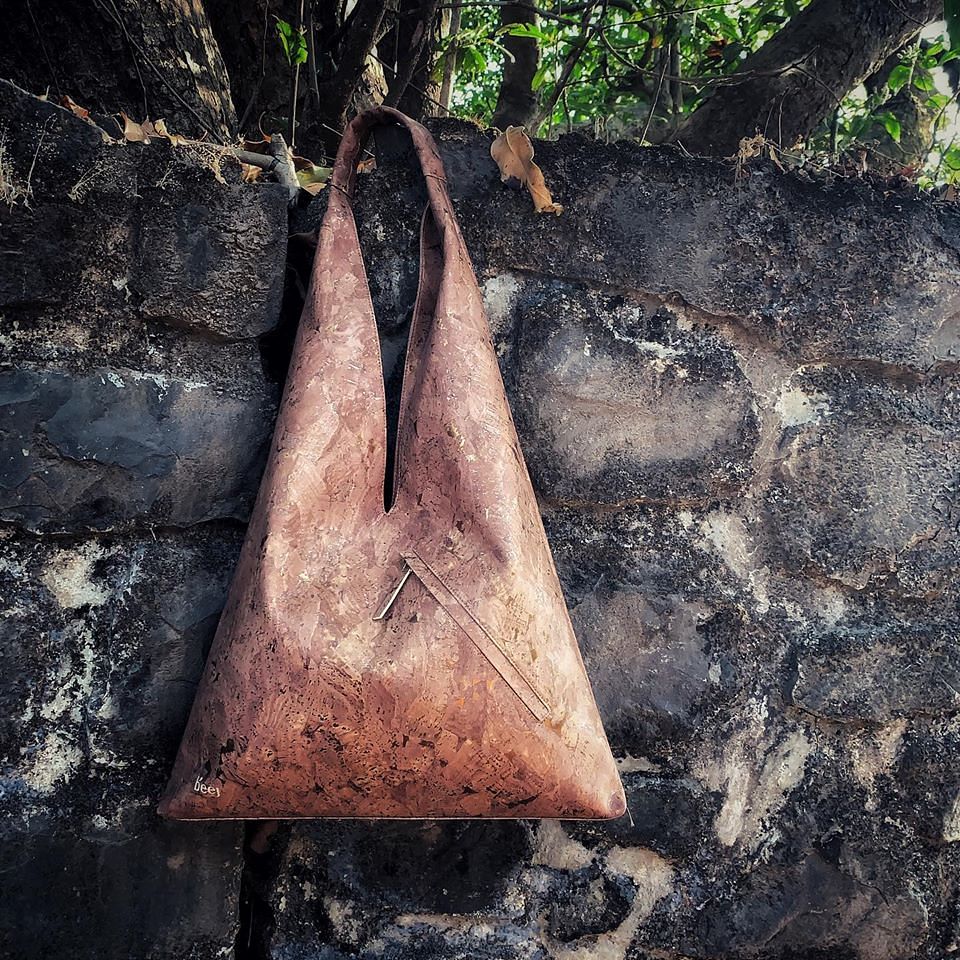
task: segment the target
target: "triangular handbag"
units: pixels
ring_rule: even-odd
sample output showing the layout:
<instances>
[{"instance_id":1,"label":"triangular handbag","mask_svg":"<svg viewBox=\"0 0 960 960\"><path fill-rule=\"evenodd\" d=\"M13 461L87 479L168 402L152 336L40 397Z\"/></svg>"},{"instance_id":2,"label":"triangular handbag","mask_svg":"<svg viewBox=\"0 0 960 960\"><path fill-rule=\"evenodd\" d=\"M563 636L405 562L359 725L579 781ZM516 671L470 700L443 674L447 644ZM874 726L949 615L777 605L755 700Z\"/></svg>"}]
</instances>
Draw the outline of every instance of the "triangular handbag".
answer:
<instances>
[{"instance_id":1,"label":"triangular handbag","mask_svg":"<svg viewBox=\"0 0 960 960\"><path fill-rule=\"evenodd\" d=\"M376 108L356 117L345 132L329 186L329 200L269 459L227 600L159 813L177 819L357 817L370 818L611 818L625 812L625 797L572 629L506 398L479 291L449 196L439 153L427 129L393 109ZM379 340L351 204L360 149L372 126L398 123L410 131L430 198L422 221L419 289L409 337L401 398L392 489L385 498L386 418Z\"/></svg>"}]
</instances>

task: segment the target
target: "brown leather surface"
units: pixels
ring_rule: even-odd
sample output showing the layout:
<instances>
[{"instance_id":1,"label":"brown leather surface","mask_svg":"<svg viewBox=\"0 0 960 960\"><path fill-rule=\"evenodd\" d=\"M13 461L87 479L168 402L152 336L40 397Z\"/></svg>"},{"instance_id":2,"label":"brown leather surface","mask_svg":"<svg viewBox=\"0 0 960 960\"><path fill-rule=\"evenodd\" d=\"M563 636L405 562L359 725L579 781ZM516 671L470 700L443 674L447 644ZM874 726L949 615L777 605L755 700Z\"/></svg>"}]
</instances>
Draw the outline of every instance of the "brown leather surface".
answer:
<instances>
[{"instance_id":1,"label":"brown leather surface","mask_svg":"<svg viewBox=\"0 0 960 960\"><path fill-rule=\"evenodd\" d=\"M389 108L377 108L353 120L342 142L271 454L229 595L160 812L174 818L407 817L617 817L625 811L624 795L582 663L508 407L476 280L449 200L439 153L425 128ZM385 510L386 419L379 342L350 201L359 150L371 126L400 122L410 131L425 174L430 201L422 226L420 290L412 321L401 401L393 505Z\"/></svg>"}]
</instances>

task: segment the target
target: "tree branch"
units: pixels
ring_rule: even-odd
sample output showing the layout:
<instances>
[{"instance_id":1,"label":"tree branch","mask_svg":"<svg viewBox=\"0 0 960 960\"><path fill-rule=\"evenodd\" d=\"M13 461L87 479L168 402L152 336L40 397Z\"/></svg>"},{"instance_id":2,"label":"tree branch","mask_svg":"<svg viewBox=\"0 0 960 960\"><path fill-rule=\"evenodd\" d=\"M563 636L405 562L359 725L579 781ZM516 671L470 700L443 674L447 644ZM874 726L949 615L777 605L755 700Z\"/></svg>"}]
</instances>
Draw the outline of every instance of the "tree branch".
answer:
<instances>
[{"instance_id":1,"label":"tree branch","mask_svg":"<svg viewBox=\"0 0 960 960\"><path fill-rule=\"evenodd\" d=\"M694 153L728 156L736 152L740 140L762 130L773 110L778 111L782 139L787 145L806 138L850 90L876 70L890 54L942 11L942 0L815 0L743 62L731 80L749 77L749 82L723 83L681 126L673 138Z\"/></svg>"},{"instance_id":2,"label":"tree branch","mask_svg":"<svg viewBox=\"0 0 960 960\"><path fill-rule=\"evenodd\" d=\"M606 8L606 0L593 0L584 11L580 24L581 38L569 50L560 74L550 95L535 114L530 125L532 131L536 131L539 127L552 113L570 78L577 63L591 41L600 29ZM591 16L598 3L601 5L600 19L591 27Z\"/></svg>"},{"instance_id":3,"label":"tree branch","mask_svg":"<svg viewBox=\"0 0 960 960\"><path fill-rule=\"evenodd\" d=\"M321 102L326 104L324 112L333 127L342 128L346 121L346 114L364 71L367 59L377 39L386 11L388 0L359 0L351 15L335 79L322 85Z\"/></svg>"},{"instance_id":4,"label":"tree branch","mask_svg":"<svg viewBox=\"0 0 960 960\"><path fill-rule=\"evenodd\" d=\"M386 106L397 107L415 73L425 46L431 36L433 23L440 6L440 0L422 0L417 15L417 25L414 31L414 43L399 62L393 80L389 85L387 95L383 101Z\"/></svg>"},{"instance_id":5,"label":"tree branch","mask_svg":"<svg viewBox=\"0 0 960 960\"><path fill-rule=\"evenodd\" d=\"M493 127L504 129L508 126L526 126L531 123L537 111L537 97L532 88L533 80L539 64L539 45L535 37L515 36L507 34L502 41L509 56L505 58L497 102L491 121ZM505 28L515 25L537 26L538 18L537 12L526 5L516 4L501 7L501 26Z\"/></svg>"}]
</instances>

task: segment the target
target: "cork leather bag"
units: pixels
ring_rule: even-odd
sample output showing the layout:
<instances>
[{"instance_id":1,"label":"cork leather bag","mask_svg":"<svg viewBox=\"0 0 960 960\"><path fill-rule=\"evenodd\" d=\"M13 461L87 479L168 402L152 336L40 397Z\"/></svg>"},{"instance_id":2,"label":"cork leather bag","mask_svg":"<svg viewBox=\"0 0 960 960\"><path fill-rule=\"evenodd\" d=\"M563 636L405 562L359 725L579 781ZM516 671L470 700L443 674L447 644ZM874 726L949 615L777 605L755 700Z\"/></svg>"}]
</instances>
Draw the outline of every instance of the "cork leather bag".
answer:
<instances>
[{"instance_id":1,"label":"cork leather bag","mask_svg":"<svg viewBox=\"0 0 960 960\"><path fill-rule=\"evenodd\" d=\"M329 201L269 459L237 568L160 812L176 819L351 817L378 818L611 818L625 812L624 794L573 632L512 420L474 273L454 214L437 148L426 129L393 109L377 108L358 116L346 130L329 187ZM421 227L420 277L404 372L392 489L385 498L386 418L379 340L351 204L360 149L371 127L394 122L407 127L425 176L429 199Z\"/></svg>"}]
</instances>

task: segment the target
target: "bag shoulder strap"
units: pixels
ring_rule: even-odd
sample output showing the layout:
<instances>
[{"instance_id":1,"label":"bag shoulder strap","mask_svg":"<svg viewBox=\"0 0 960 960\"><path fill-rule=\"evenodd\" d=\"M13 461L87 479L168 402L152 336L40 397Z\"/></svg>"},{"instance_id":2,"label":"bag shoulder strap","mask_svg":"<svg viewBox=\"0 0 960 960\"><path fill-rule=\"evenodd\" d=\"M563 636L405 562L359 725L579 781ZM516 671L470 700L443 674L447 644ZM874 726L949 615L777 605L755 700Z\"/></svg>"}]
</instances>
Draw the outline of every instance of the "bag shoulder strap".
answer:
<instances>
[{"instance_id":1,"label":"bag shoulder strap","mask_svg":"<svg viewBox=\"0 0 960 960\"><path fill-rule=\"evenodd\" d=\"M425 177L430 207L437 225L446 242L452 240L465 257L466 251L449 194L443 163L434 139L425 127L399 111L385 106L378 106L358 114L348 125L342 138L329 184L348 204L352 201L356 184L359 157L369 134L375 127L393 124L404 126L410 134L422 173Z\"/></svg>"}]
</instances>

